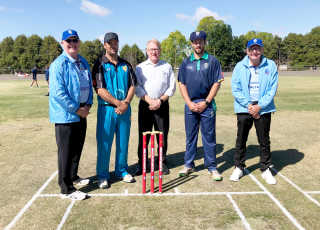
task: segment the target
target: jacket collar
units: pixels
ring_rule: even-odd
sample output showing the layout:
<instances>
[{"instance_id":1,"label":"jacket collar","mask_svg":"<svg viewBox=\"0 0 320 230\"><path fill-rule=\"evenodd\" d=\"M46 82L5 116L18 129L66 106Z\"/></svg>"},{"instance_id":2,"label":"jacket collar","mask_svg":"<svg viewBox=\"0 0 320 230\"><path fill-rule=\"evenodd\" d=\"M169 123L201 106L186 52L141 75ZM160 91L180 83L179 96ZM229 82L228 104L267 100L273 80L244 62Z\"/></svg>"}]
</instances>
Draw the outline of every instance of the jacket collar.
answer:
<instances>
[{"instance_id":1,"label":"jacket collar","mask_svg":"<svg viewBox=\"0 0 320 230\"><path fill-rule=\"evenodd\" d=\"M194 53L192 53L190 57L190 61L193 62L195 60L201 60L202 59L207 60L208 58L208 53L206 52L205 51L203 55L200 59L196 59L194 55Z\"/></svg>"},{"instance_id":2,"label":"jacket collar","mask_svg":"<svg viewBox=\"0 0 320 230\"><path fill-rule=\"evenodd\" d=\"M250 63L248 55L247 55L243 58L242 63L242 64L248 68L250 67ZM266 57L262 55L261 58L262 59L260 65L259 63L259 67L263 66L263 64L264 66L267 60Z\"/></svg>"}]
</instances>

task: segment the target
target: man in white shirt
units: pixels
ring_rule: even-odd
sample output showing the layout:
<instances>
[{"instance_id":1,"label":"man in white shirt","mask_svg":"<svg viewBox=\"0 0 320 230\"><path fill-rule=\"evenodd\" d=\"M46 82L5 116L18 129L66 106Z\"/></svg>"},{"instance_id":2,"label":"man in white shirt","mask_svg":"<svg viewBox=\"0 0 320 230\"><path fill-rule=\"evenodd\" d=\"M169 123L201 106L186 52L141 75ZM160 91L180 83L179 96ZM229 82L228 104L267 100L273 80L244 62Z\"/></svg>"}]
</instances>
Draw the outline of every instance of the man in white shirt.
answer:
<instances>
[{"instance_id":1,"label":"man in white shirt","mask_svg":"<svg viewBox=\"0 0 320 230\"><path fill-rule=\"evenodd\" d=\"M166 159L168 134L169 128L169 102L168 104L169 97L173 96L176 88L175 82L174 73L170 64L159 59L161 50L160 41L153 39L147 42L147 51L148 59L140 64L136 67L136 73L137 81L136 94L140 99L138 117L139 135L138 156L139 160L137 169L135 175L142 175L142 156L143 132L147 131L151 131L153 127L157 131L163 132L163 163L162 161L163 173L166 175L170 173ZM149 135L147 138L147 145L149 142ZM159 144L159 137L157 137L158 142Z\"/></svg>"}]
</instances>

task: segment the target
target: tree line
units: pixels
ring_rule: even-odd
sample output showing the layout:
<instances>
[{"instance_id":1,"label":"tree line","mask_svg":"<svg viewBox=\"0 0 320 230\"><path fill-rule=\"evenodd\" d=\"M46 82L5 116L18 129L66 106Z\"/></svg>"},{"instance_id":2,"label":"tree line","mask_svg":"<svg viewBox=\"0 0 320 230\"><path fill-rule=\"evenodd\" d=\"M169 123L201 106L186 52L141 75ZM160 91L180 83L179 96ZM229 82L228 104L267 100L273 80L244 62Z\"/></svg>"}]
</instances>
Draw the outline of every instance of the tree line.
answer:
<instances>
[{"instance_id":1,"label":"tree line","mask_svg":"<svg viewBox=\"0 0 320 230\"><path fill-rule=\"evenodd\" d=\"M207 51L218 58L224 71L230 71L238 61L240 61L245 55L245 49L247 41L255 37L261 38L264 43L265 56L272 59L279 65L286 64L294 68L300 68L320 65L320 26L314 28L308 33L304 35L294 33L290 33L284 38L265 32L250 31L243 35L237 36L233 36L231 26L211 16L202 19L195 30L204 30L207 34ZM0 73L29 72L35 65L42 71L58 56L63 52L62 48L57 40L51 36L46 36L43 39L37 35L32 35L28 37L22 34L18 36L14 39L10 36L3 39L0 44ZM188 37L186 38L179 30L169 33L168 37L161 42L161 58L171 64L174 68L178 68L184 58L191 54L191 45ZM92 68L96 58L104 53L103 44L97 39L93 41L84 41L80 46L80 54L86 58ZM134 67L138 64L146 59L145 53L135 44L131 46L125 44L120 51L120 56L130 62Z\"/></svg>"}]
</instances>

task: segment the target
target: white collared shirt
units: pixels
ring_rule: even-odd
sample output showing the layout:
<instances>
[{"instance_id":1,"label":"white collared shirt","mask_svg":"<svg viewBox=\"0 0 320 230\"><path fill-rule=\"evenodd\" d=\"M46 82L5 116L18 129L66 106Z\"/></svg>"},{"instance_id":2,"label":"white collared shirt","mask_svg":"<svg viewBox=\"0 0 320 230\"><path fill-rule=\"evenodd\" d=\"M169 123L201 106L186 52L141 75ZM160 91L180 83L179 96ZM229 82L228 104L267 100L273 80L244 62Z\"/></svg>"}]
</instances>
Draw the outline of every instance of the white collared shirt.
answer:
<instances>
[{"instance_id":1,"label":"white collared shirt","mask_svg":"<svg viewBox=\"0 0 320 230\"><path fill-rule=\"evenodd\" d=\"M170 64L166 62L161 60L157 64L153 64L149 59L137 65L136 70L137 84L135 93L138 97L142 97L146 95L153 99L159 99L162 95L166 95L170 97L175 93L176 87L176 83L173 70Z\"/></svg>"}]
</instances>

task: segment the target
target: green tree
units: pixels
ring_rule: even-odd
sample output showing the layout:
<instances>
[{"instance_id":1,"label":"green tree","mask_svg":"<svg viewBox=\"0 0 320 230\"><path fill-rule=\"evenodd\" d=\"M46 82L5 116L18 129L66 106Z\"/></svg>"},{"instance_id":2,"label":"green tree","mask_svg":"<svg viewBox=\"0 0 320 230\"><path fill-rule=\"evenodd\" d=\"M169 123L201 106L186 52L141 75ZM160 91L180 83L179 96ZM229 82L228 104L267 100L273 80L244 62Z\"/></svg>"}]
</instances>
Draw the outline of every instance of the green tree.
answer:
<instances>
[{"instance_id":1,"label":"green tree","mask_svg":"<svg viewBox=\"0 0 320 230\"><path fill-rule=\"evenodd\" d=\"M26 62L25 64L26 58L24 54L24 57L20 57L25 53L27 44L27 38L24 34L17 36L14 42L13 49L13 58L14 62L12 67L17 70L28 71L26 70L30 71L26 67Z\"/></svg>"},{"instance_id":2,"label":"green tree","mask_svg":"<svg viewBox=\"0 0 320 230\"><path fill-rule=\"evenodd\" d=\"M305 61L306 65L311 66L313 66L320 65L320 26L313 28L310 33L309 33L304 36L305 44L304 49L305 47Z\"/></svg>"},{"instance_id":3,"label":"green tree","mask_svg":"<svg viewBox=\"0 0 320 230\"><path fill-rule=\"evenodd\" d=\"M13 49L14 41L12 37L7 37L3 39L3 40L0 44L0 69L5 73L11 72L10 71L11 66L13 66L14 62L13 53Z\"/></svg>"},{"instance_id":4,"label":"green tree","mask_svg":"<svg viewBox=\"0 0 320 230\"><path fill-rule=\"evenodd\" d=\"M44 69L46 66L51 64L62 52L62 48L60 44L54 37L50 36L45 36L42 42L42 44L40 50L40 59L38 63L39 67L40 68Z\"/></svg>"},{"instance_id":5,"label":"green tree","mask_svg":"<svg viewBox=\"0 0 320 230\"><path fill-rule=\"evenodd\" d=\"M24 54L22 54L20 61L21 66L22 64L22 68L31 70L35 65L39 67L38 64L41 58L40 57L40 51L42 43L42 39L37 35L32 35L28 38L27 39L27 44L26 49Z\"/></svg>"},{"instance_id":6,"label":"green tree","mask_svg":"<svg viewBox=\"0 0 320 230\"><path fill-rule=\"evenodd\" d=\"M93 41L89 41L81 42L79 53L87 60L89 64L91 69L92 69L94 64L98 57L100 57L102 54L104 49L102 44L99 40L95 40Z\"/></svg>"},{"instance_id":7,"label":"green tree","mask_svg":"<svg viewBox=\"0 0 320 230\"><path fill-rule=\"evenodd\" d=\"M207 34L213 30L216 25L222 25L225 23L221 20L217 20L212 16L207 16L209 17L205 17L200 20L198 25L196 29L197 31L201 31L201 30L206 32Z\"/></svg>"},{"instance_id":8,"label":"green tree","mask_svg":"<svg viewBox=\"0 0 320 230\"><path fill-rule=\"evenodd\" d=\"M145 56L143 52L139 49L139 47L135 44L130 47L129 45L125 44L122 48L120 52L120 57L128 61L133 67L134 68L140 63L144 61L145 60Z\"/></svg>"},{"instance_id":9,"label":"green tree","mask_svg":"<svg viewBox=\"0 0 320 230\"><path fill-rule=\"evenodd\" d=\"M174 31L176 32L171 32L167 38L161 42L161 58L171 64L174 69L180 66L183 60L187 55L188 43L186 40L186 38L182 35L180 31Z\"/></svg>"},{"instance_id":10,"label":"green tree","mask_svg":"<svg viewBox=\"0 0 320 230\"><path fill-rule=\"evenodd\" d=\"M296 66L300 65L301 66L305 64L305 45L304 36L300 34L290 33L285 37L285 38L283 42L284 44L284 48L286 55L287 59L286 62L292 66Z\"/></svg>"}]
</instances>

